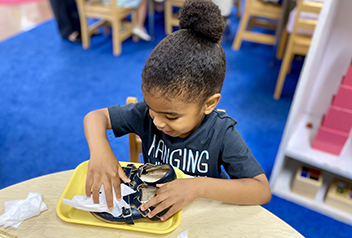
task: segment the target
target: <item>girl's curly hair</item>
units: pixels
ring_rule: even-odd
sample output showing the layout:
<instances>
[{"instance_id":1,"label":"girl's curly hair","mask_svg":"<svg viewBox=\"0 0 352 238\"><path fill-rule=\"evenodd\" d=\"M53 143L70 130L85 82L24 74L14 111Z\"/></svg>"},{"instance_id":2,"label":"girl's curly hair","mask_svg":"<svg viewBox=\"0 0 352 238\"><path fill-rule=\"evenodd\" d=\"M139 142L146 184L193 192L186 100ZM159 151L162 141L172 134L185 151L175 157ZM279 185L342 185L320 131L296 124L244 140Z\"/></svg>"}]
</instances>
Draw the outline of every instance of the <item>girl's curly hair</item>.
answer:
<instances>
[{"instance_id":1,"label":"girl's curly hair","mask_svg":"<svg viewBox=\"0 0 352 238\"><path fill-rule=\"evenodd\" d=\"M225 78L226 60L224 52L220 44L221 39L225 26L225 22L217 5L209 0L186 0L180 10L179 19L180 30L176 31L165 38L158 44L147 61L142 72L142 90L151 93L160 93L164 96L171 99L177 98L185 102L197 102L201 104L212 95L220 92Z\"/></svg>"}]
</instances>

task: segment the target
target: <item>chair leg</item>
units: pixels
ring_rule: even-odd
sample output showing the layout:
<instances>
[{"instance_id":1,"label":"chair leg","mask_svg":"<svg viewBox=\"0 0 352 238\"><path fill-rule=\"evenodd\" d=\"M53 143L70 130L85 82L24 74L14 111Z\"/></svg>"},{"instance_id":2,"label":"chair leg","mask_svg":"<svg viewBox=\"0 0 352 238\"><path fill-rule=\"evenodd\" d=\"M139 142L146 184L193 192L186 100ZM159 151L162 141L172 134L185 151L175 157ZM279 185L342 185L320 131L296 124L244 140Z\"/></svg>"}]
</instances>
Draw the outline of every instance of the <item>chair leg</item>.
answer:
<instances>
[{"instance_id":1,"label":"chair leg","mask_svg":"<svg viewBox=\"0 0 352 238\"><path fill-rule=\"evenodd\" d=\"M290 39L289 42L289 43L287 48L281 65L279 74L276 85L274 94L274 98L278 100L279 98L280 100L282 90L287 73L290 65L292 54L292 44Z\"/></svg>"},{"instance_id":2,"label":"chair leg","mask_svg":"<svg viewBox=\"0 0 352 238\"><path fill-rule=\"evenodd\" d=\"M252 16L249 21L248 25L247 30L250 31L252 30L255 25L256 27L256 22L257 18L254 16Z\"/></svg>"},{"instance_id":3,"label":"chair leg","mask_svg":"<svg viewBox=\"0 0 352 238\"><path fill-rule=\"evenodd\" d=\"M241 14L241 0L237 0L237 17L240 18Z\"/></svg>"},{"instance_id":4,"label":"chair leg","mask_svg":"<svg viewBox=\"0 0 352 238\"><path fill-rule=\"evenodd\" d=\"M119 32L121 28L121 20L119 19L117 20L116 18L115 22L112 23L112 30L113 48L113 53L115 56L119 56L121 53L121 40L119 36Z\"/></svg>"},{"instance_id":5,"label":"chair leg","mask_svg":"<svg viewBox=\"0 0 352 238\"><path fill-rule=\"evenodd\" d=\"M104 33L105 35L109 35L110 33L110 24L107 22L108 23L104 24Z\"/></svg>"},{"instance_id":6,"label":"chair leg","mask_svg":"<svg viewBox=\"0 0 352 238\"><path fill-rule=\"evenodd\" d=\"M278 59L282 59L283 57L283 56L287 42L288 34L285 28L284 28L281 34L281 37L280 37L278 46L276 54L276 58Z\"/></svg>"},{"instance_id":7,"label":"chair leg","mask_svg":"<svg viewBox=\"0 0 352 238\"><path fill-rule=\"evenodd\" d=\"M237 30L235 38L233 42L232 48L235 50L239 50L240 46L241 46L243 34L249 21L249 14L246 10L244 14L241 18L240 23L240 24Z\"/></svg>"},{"instance_id":8,"label":"chair leg","mask_svg":"<svg viewBox=\"0 0 352 238\"><path fill-rule=\"evenodd\" d=\"M173 28L171 24L171 20L173 11L172 10L172 6L170 2L166 0L165 0L164 7L165 29L166 34L171 34L172 32L172 28Z\"/></svg>"},{"instance_id":9,"label":"chair leg","mask_svg":"<svg viewBox=\"0 0 352 238\"><path fill-rule=\"evenodd\" d=\"M287 73L291 73L292 65L293 60L295 56L295 54L291 54L290 56L289 65Z\"/></svg>"},{"instance_id":10,"label":"chair leg","mask_svg":"<svg viewBox=\"0 0 352 238\"><path fill-rule=\"evenodd\" d=\"M81 28L81 33L82 45L84 49L88 49L90 46L90 36L88 32L88 23L86 18L84 14L80 12L79 15L80 22Z\"/></svg>"},{"instance_id":11,"label":"chair leg","mask_svg":"<svg viewBox=\"0 0 352 238\"><path fill-rule=\"evenodd\" d=\"M138 42L139 41L139 37L135 35L132 35L132 38L133 42Z\"/></svg>"},{"instance_id":12,"label":"chair leg","mask_svg":"<svg viewBox=\"0 0 352 238\"><path fill-rule=\"evenodd\" d=\"M132 28L136 25L137 21L137 15L136 11L133 11L131 16L132 18L132 23L131 21L132 27ZM135 42L138 42L139 41L139 37L133 34L132 36L132 40Z\"/></svg>"},{"instance_id":13,"label":"chair leg","mask_svg":"<svg viewBox=\"0 0 352 238\"><path fill-rule=\"evenodd\" d=\"M233 6L234 4L237 8L237 10L236 14L237 18L240 18L240 14L241 8L240 10L241 6L241 0L236 0L238 1L233 1Z\"/></svg>"}]
</instances>

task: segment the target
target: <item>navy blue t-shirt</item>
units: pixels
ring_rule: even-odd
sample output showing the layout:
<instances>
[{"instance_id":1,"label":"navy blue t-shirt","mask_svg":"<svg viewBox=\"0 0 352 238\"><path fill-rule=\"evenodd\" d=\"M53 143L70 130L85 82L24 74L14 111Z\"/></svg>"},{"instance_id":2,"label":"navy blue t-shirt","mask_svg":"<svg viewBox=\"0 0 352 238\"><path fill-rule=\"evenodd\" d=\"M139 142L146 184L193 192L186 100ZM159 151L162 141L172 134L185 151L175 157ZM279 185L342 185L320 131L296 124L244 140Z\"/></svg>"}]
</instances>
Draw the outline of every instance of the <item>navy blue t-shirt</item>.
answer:
<instances>
[{"instance_id":1,"label":"navy blue t-shirt","mask_svg":"<svg viewBox=\"0 0 352 238\"><path fill-rule=\"evenodd\" d=\"M142 140L143 159L145 163L160 164L169 164L181 170L186 174L194 176L204 176L223 179L224 175L221 170L221 164L231 179L242 178L251 178L263 173L265 173L234 126L238 123L224 112L215 110L205 117L202 123L192 134L185 138L173 137L165 134L157 129L153 123L148 111L148 107L143 100L135 104L130 104L123 106L116 106L108 108L112 127L115 136L118 137L130 133L136 133Z\"/></svg>"}]
</instances>

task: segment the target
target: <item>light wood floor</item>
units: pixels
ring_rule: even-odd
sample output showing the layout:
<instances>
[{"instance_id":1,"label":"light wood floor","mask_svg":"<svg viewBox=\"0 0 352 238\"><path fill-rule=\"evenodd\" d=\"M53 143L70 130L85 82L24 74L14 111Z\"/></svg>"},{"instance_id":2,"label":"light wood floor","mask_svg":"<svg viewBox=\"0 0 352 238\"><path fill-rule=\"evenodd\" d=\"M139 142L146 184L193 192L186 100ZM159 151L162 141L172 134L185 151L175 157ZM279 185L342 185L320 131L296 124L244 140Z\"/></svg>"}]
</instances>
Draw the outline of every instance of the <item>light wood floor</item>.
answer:
<instances>
[{"instance_id":1,"label":"light wood floor","mask_svg":"<svg viewBox=\"0 0 352 238\"><path fill-rule=\"evenodd\" d=\"M38 2L34 2L22 4L16 4L10 5L0 4L0 42L1 42L9 38L22 32L27 31L48 20L52 18L53 15L49 1L40 1Z\"/></svg>"}]
</instances>

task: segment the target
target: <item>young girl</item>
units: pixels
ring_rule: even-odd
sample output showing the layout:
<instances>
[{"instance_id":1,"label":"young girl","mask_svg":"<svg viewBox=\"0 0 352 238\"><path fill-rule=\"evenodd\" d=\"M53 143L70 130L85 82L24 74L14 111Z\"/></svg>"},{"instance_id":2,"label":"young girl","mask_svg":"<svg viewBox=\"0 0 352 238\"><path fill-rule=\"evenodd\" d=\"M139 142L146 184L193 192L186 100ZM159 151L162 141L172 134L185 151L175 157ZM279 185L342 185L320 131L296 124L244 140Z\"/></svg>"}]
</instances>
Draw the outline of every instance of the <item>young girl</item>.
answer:
<instances>
[{"instance_id":1,"label":"young girl","mask_svg":"<svg viewBox=\"0 0 352 238\"><path fill-rule=\"evenodd\" d=\"M84 127L91 154L86 181L86 193L89 197L92 191L94 201L98 203L99 189L103 183L108 205L112 207L112 186L120 200L120 177L124 182L128 180L110 147L106 134L106 129L112 129L116 137L132 132L140 136L142 141L144 163L161 164L167 163L182 170L186 174L196 177L177 180L159 186L156 196L143 205L142 211L159 203L147 216L152 217L166 208L171 207L161 220L165 220L196 199L201 197L236 204L265 204L271 200L270 188L265 174L236 129L236 121L223 112L217 111L216 107L221 97L220 92L224 81L226 64L224 51L219 43L225 24L218 7L209 0L187 0L180 11L180 29L167 37L158 44L147 61L142 73L142 89L144 101L134 104L111 107L90 112L84 119ZM221 170L222 165L230 179Z\"/></svg>"}]
</instances>

